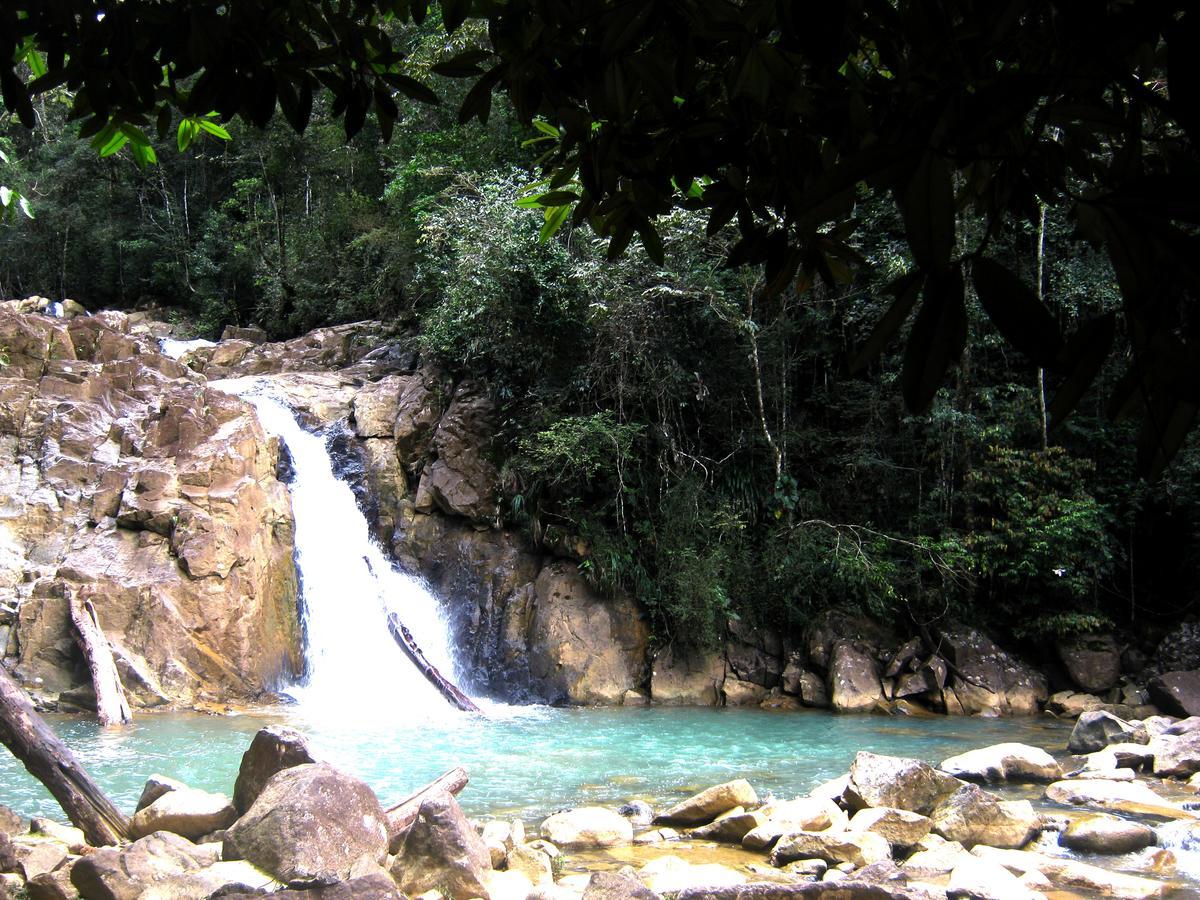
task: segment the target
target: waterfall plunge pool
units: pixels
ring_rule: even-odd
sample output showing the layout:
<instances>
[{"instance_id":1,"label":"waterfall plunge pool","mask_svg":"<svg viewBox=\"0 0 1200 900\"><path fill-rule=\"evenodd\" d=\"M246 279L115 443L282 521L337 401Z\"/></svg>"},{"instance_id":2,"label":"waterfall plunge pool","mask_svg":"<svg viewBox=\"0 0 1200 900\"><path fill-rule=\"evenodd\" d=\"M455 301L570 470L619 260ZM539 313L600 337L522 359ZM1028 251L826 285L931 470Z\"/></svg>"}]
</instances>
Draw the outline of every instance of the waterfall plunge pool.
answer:
<instances>
[{"instance_id":1,"label":"waterfall plunge pool","mask_svg":"<svg viewBox=\"0 0 1200 900\"><path fill-rule=\"evenodd\" d=\"M820 711L782 712L729 708L560 709L545 707L488 707L484 713L407 717L401 696L369 718L306 719L302 706L259 714L220 716L186 713L142 714L126 728L104 729L88 718L50 716L51 724L120 807L131 813L147 777L157 772L196 787L231 795L240 759L256 730L268 723L287 723L305 732L319 756L367 781L386 805L397 801L454 765L464 765L472 780L458 799L470 816L520 816L530 825L557 809L582 805L611 805L640 798L658 806L735 777L748 778L760 795L795 796L846 772L857 750L915 757L937 764L949 755L1004 741L1022 741L1062 754L1071 726L1053 719L901 718L838 715ZM0 802L23 814L64 818L54 801L10 754L0 754Z\"/></svg>"}]
</instances>

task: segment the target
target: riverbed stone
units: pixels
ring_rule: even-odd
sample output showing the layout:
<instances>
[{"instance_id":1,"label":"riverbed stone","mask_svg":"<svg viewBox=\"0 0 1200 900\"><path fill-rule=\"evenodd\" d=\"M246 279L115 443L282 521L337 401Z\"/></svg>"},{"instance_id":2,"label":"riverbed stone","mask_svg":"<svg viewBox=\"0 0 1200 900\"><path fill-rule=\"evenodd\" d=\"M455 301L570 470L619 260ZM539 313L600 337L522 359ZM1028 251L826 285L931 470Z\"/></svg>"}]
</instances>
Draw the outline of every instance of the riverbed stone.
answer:
<instances>
[{"instance_id":1,"label":"riverbed stone","mask_svg":"<svg viewBox=\"0 0 1200 900\"><path fill-rule=\"evenodd\" d=\"M891 858L891 848L887 839L878 834L866 832L853 833L807 832L797 832L781 838L771 853L770 860L772 865L779 867L796 860L819 858L831 864L852 863L858 868L878 861Z\"/></svg>"},{"instance_id":2,"label":"riverbed stone","mask_svg":"<svg viewBox=\"0 0 1200 900\"><path fill-rule=\"evenodd\" d=\"M1083 713L1100 709L1106 705L1102 699L1091 694L1069 690L1063 690L1050 695L1046 704L1046 711L1066 719L1076 718Z\"/></svg>"},{"instance_id":3,"label":"riverbed stone","mask_svg":"<svg viewBox=\"0 0 1200 900\"><path fill-rule=\"evenodd\" d=\"M0 804L0 832L12 836L25 832L27 827L24 819L8 807L4 805Z\"/></svg>"},{"instance_id":4,"label":"riverbed stone","mask_svg":"<svg viewBox=\"0 0 1200 900\"><path fill-rule=\"evenodd\" d=\"M767 819L745 834L742 840L742 846L751 850L768 850L784 835L802 831L820 831L844 827L848 821L846 815L832 800L822 797L810 797L783 801L773 801L759 810Z\"/></svg>"},{"instance_id":5,"label":"riverbed stone","mask_svg":"<svg viewBox=\"0 0 1200 900\"><path fill-rule=\"evenodd\" d=\"M940 764L940 769L962 780L989 782L1020 781L1049 782L1059 780L1062 776L1061 766L1049 753L1039 748L1019 743L1003 743L966 752L947 759Z\"/></svg>"},{"instance_id":6,"label":"riverbed stone","mask_svg":"<svg viewBox=\"0 0 1200 900\"><path fill-rule=\"evenodd\" d=\"M878 664L874 658L861 647L850 641L838 641L832 647L828 678L828 687L831 706L835 710L845 712L859 712L871 710L883 697Z\"/></svg>"},{"instance_id":7,"label":"riverbed stone","mask_svg":"<svg viewBox=\"0 0 1200 900\"><path fill-rule=\"evenodd\" d=\"M248 811L269 779L282 770L296 766L317 762L304 735L295 729L284 725L271 725L258 730L242 757L234 787L233 803L240 815Z\"/></svg>"},{"instance_id":8,"label":"riverbed stone","mask_svg":"<svg viewBox=\"0 0 1200 900\"><path fill-rule=\"evenodd\" d=\"M1057 647L1059 657L1072 680L1082 691L1094 694L1102 694L1115 686L1121 674L1121 652L1112 633L1103 632L1078 635L1059 639Z\"/></svg>"},{"instance_id":9,"label":"riverbed stone","mask_svg":"<svg viewBox=\"0 0 1200 900\"><path fill-rule=\"evenodd\" d=\"M79 900L80 896L79 892L71 882L71 875L72 863L68 863L53 871L36 876L26 884L26 890L29 900Z\"/></svg>"},{"instance_id":10,"label":"riverbed stone","mask_svg":"<svg viewBox=\"0 0 1200 900\"><path fill-rule=\"evenodd\" d=\"M1072 820L1059 836L1059 844L1077 852L1105 854L1120 854L1133 852L1155 844L1155 831L1145 824L1106 814L1094 814Z\"/></svg>"},{"instance_id":11,"label":"riverbed stone","mask_svg":"<svg viewBox=\"0 0 1200 900\"><path fill-rule=\"evenodd\" d=\"M675 855L665 855L652 860L637 870L638 878L650 889L661 895L672 894L699 887L709 888L744 884L749 880L744 873L717 863L692 863Z\"/></svg>"},{"instance_id":12,"label":"riverbed stone","mask_svg":"<svg viewBox=\"0 0 1200 900\"><path fill-rule=\"evenodd\" d=\"M520 872L534 885L553 881L551 857L543 850L522 844L513 847L509 852L506 858L506 870Z\"/></svg>"},{"instance_id":13,"label":"riverbed stone","mask_svg":"<svg viewBox=\"0 0 1200 900\"><path fill-rule=\"evenodd\" d=\"M204 835L229 827L237 818L237 812L228 796L185 787L167 792L135 813L130 822L130 837L136 839L158 831L170 831L194 841Z\"/></svg>"},{"instance_id":14,"label":"riverbed stone","mask_svg":"<svg viewBox=\"0 0 1200 900\"><path fill-rule=\"evenodd\" d=\"M692 833L692 838L730 843L741 843L747 833L765 823L767 819L760 811L745 811L741 806L719 816L708 824L695 829Z\"/></svg>"},{"instance_id":15,"label":"riverbed stone","mask_svg":"<svg viewBox=\"0 0 1200 900\"><path fill-rule=\"evenodd\" d=\"M609 847L632 842L633 833L632 823L612 810L600 807L582 807L557 813L542 821L541 834L558 847L564 849L587 849Z\"/></svg>"},{"instance_id":16,"label":"riverbed stone","mask_svg":"<svg viewBox=\"0 0 1200 900\"><path fill-rule=\"evenodd\" d=\"M966 784L940 802L931 815L933 829L945 839L959 842L968 848L977 844L1014 849L1022 847L1038 833L1040 820L1028 800L1003 801L973 784Z\"/></svg>"},{"instance_id":17,"label":"riverbed stone","mask_svg":"<svg viewBox=\"0 0 1200 900\"><path fill-rule=\"evenodd\" d=\"M1093 809L1138 815L1149 815L1181 819L1194 818L1183 806L1164 799L1143 782L1126 782L1096 779L1057 781L1046 788L1045 795L1048 800L1066 805L1083 806Z\"/></svg>"},{"instance_id":18,"label":"riverbed stone","mask_svg":"<svg viewBox=\"0 0 1200 900\"><path fill-rule=\"evenodd\" d=\"M1200 670L1191 669L1179 671L1168 671L1154 677L1148 686L1152 701L1168 714L1182 716L1200 716Z\"/></svg>"},{"instance_id":19,"label":"riverbed stone","mask_svg":"<svg viewBox=\"0 0 1200 900\"><path fill-rule=\"evenodd\" d=\"M1153 772L1158 777L1187 777L1200 771L1200 731L1192 731L1177 735L1165 733L1151 740L1150 748L1153 752Z\"/></svg>"},{"instance_id":20,"label":"riverbed stone","mask_svg":"<svg viewBox=\"0 0 1200 900\"><path fill-rule=\"evenodd\" d=\"M138 900L204 900L220 890L224 894L240 890L247 891L273 891L283 886L279 882L244 860L234 861L219 861L199 869L171 876L150 886L138 896Z\"/></svg>"},{"instance_id":21,"label":"riverbed stone","mask_svg":"<svg viewBox=\"0 0 1200 900\"><path fill-rule=\"evenodd\" d=\"M1060 858L1029 851L1000 849L978 845L971 852L978 857L1002 865L1013 873L1039 872L1046 876L1055 887L1096 892L1101 896L1131 900L1169 896L1175 893L1175 887L1169 883L1113 871L1094 865L1067 858Z\"/></svg>"},{"instance_id":22,"label":"riverbed stone","mask_svg":"<svg viewBox=\"0 0 1200 900\"><path fill-rule=\"evenodd\" d=\"M1081 713L1068 740L1068 748L1072 753L1083 754L1101 750L1109 744L1128 742L1145 744L1148 740L1148 735L1144 729L1106 711L1097 710Z\"/></svg>"},{"instance_id":23,"label":"riverbed stone","mask_svg":"<svg viewBox=\"0 0 1200 900\"><path fill-rule=\"evenodd\" d=\"M933 822L929 817L901 809L877 807L858 810L846 826L847 831L876 833L887 839L894 849L904 850L913 847L930 832Z\"/></svg>"},{"instance_id":24,"label":"riverbed stone","mask_svg":"<svg viewBox=\"0 0 1200 900\"><path fill-rule=\"evenodd\" d=\"M845 796L850 808L856 810L866 807L883 807L904 809L928 816L940 800L958 789L963 784L959 779L934 769L926 763L915 759L874 754L868 751L860 751L852 764Z\"/></svg>"},{"instance_id":25,"label":"riverbed stone","mask_svg":"<svg viewBox=\"0 0 1200 900\"><path fill-rule=\"evenodd\" d=\"M951 872L946 895L951 900L1033 900L1041 895L1032 891L1004 867L992 861L982 859L965 853Z\"/></svg>"},{"instance_id":26,"label":"riverbed stone","mask_svg":"<svg viewBox=\"0 0 1200 900\"><path fill-rule=\"evenodd\" d=\"M614 872L596 872L591 875L582 896L584 900L660 900L660 895L649 888L636 878Z\"/></svg>"},{"instance_id":27,"label":"riverbed stone","mask_svg":"<svg viewBox=\"0 0 1200 900\"><path fill-rule=\"evenodd\" d=\"M103 847L80 859L71 869L71 883L87 900L133 900L151 886L181 873L199 870L211 862L193 843L182 837L169 832L159 832L142 838L123 848Z\"/></svg>"},{"instance_id":28,"label":"riverbed stone","mask_svg":"<svg viewBox=\"0 0 1200 900\"><path fill-rule=\"evenodd\" d=\"M404 835L390 870L401 891L412 896L444 885L454 898L486 897L485 875L491 868L491 855L484 841L463 813L453 796L443 790L421 802L417 817Z\"/></svg>"},{"instance_id":29,"label":"riverbed stone","mask_svg":"<svg viewBox=\"0 0 1200 900\"><path fill-rule=\"evenodd\" d=\"M15 862L11 869L27 880L55 869L68 858L68 850L65 845L55 840L31 836L20 836L10 839L11 854Z\"/></svg>"},{"instance_id":30,"label":"riverbed stone","mask_svg":"<svg viewBox=\"0 0 1200 900\"><path fill-rule=\"evenodd\" d=\"M909 873L911 877L921 879L936 879L949 874L969 854L962 844L956 841L947 841L938 835L931 833L919 842L916 849L902 864L902 868Z\"/></svg>"},{"instance_id":31,"label":"riverbed stone","mask_svg":"<svg viewBox=\"0 0 1200 900\"><path fill-rule=\"evenodd\" d=\"M269 779L248 811L226 832L224 841L226 858L245 858L283 882L304 881L329 882L345 879L356 861L363 857L381 863L387 851L388 837L385 814L375 795L365 783L326 764L304 764L281 770Z\"/></svg>"},{"instance_id":32,"label":"riverbed stone","mask_svg":"<svg viewBox=\"0 0 1200 900\"><path fill-rule=\"evenodd\" d=\"M756 792L746 779L737 779L707 789L674 805L656 816L655 822L663 824L693 826L706 824L713 821L716 817L737 807L750 808L758 806L759 802Z\"/></svg>"}]
</instances>

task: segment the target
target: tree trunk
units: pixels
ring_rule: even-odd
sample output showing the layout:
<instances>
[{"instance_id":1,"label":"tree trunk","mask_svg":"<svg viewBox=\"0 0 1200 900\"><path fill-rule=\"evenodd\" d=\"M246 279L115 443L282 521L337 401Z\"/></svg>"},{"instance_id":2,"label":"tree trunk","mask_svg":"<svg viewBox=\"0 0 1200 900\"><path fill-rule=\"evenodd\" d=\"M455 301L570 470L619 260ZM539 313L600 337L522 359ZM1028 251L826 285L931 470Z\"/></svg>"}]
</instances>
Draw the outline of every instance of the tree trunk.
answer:
<instances>
[{"instance_id":1,"label":"tree trunk","mask_svg":"<svg viewBox=\"0 0 1200 900\"><path fill-rule=\"evenodd\" d=\"M442 790L456 796L465 786L469 779L466 770L460 766L446 772L432 782L390 808L386 811L389 839L389 852L397 852L399 839L416 818L421 803L430 796Z\"/></svg>"},{"instance_id":2,"label":"tree trunk","mask_svg":"<svg viewBox=\"0 0 1200 900\"><path fill-rule=\"evenodd\" d=\"M88 664L96 695L97 705L97 717L102 725L123 725L131 722L132 716L113 656L111 647L100 627L94 606L90 600L70 596L69 600L70 614L77 633L77 638Z\"/></svg>"},{"instance_id":3,"label":"tree trunk","mask_svg":"<svg viewBox=\"0 0 1200 900\"><path fill-rule=\"evenodd\" d=\"M36 711L27 694L11 677L4 666L0 663L0 740L50 792L60 804L71 823L82 830L89 844L96 846L115 844L127 839L129 822L93 781L71 752Z\"/></svg>"},{"instance_id":4,"label":"tree trunk","mask_svg":"<svg viewBox=\"0 0 1200 900\"><path fill-rule=\"evenodd\" d=\"M452 705L463 711L476 712L480 711L470 698L442 675L426 658L408 630L402 623L395 612L388 614L388 628L394 639L418 669Z\"/></svg>"}]
</instances>

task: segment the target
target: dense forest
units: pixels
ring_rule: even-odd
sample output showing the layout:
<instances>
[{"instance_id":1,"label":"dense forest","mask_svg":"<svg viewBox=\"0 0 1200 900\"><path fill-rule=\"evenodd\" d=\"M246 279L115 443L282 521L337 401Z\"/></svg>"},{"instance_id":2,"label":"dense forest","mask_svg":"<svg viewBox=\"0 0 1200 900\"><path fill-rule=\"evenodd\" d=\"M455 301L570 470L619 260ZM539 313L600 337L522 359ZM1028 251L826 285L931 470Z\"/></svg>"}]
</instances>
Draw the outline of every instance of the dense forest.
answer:
<instances>
[{"instance_id":1,"label":"dense forest","mask_svg":"<svg viewBox=\"0 0 1200 900\"><path fill-rule=\"evenodd\" d=\"M448 40L433 18L405 32L410 68L436 85L442 105L399 99L393 135L386 143L372 119L348 142L338 113L319 94L302 136L276 118L263 129L217 119L152 144L156 164L140 165L128 149L102 157L77 136L65 87L37 98L35 128L3 122L1 183L21 190L35 217L11 216L0 231L0 295L74 298L90 309L160 307L185 335L217 337L225 325L260 325L278 339L331 323L377 317L391 333L419 343L423 360L454 376L486 381L503 414L494 454L504 473L504 516L546 549L582 546L584 567L599 587L630 590L650 610L659 639L709 640L729 617L790 627L827 608L846 608L917 624L963 617L1030 643L1108 626L1152 636L1194 610L1200 507L1194 437L1160 477L1147 481L1134 463L1135 424L1110 415L1106 399L1129 352L1127 334L1089 393L1064 424L1049 429L1046 405L1062 376L1042 370L998 335L975 297L969 297L966 350L926 412L908 412L898 383L909 343L878 330L912 265L902 216L892 201L864 193L836 229L837 249L820 259L819 277L797 276L782 291L764 292L764 267L724 265L738 234L733 224L710 234L704 214L679 209L661 218L662 264L637 243L610 263L605 240L534 202L545 189L535 161L557 130L544 122L528 128L499 95L487 123L457 123L465 84L429 72ZM1042 206L1034 223L991 235L991 255L1038 289L1064 333L1121 303L1108 258L1079 236L1067 205ZM958 241L990 227L968 205L957 210ZM475 38L467 27L453 37L463 47Z\"/></svg>"}]
</instances>

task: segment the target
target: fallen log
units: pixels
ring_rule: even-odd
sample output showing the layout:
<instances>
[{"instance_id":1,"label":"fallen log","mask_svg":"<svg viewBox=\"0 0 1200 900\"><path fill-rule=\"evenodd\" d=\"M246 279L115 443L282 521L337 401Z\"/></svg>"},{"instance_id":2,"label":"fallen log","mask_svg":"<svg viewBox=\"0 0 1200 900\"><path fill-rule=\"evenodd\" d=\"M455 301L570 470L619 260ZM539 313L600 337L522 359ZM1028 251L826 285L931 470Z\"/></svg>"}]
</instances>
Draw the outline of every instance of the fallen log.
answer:
<instances>
[{"instance_id":1,"label":"fallen log","mask_svg":"<svg viewBox=\"0 0 1200 900\"><path fill-rule=\"evenodd\" d=\"M117 844L128 838L129 821L94 782L72 753L37 712L25 691L9 674L5 667L0 663L0 740L48 790L56 799L72 824L82 830L89 844L96 846Z\"/></svg>"},{"instance_id":2,"label":"fallen log","mask_svg":"<svg viewBox=\"0 0 1200 900\"><path fill-rule=\"evenodd\" d=\"M98 719L103 726L128 724L133 719L116 666L112 649L99 624L95 609L92 601L74 596L69 596L69 604L71 620L75 627L77 639L88 665L96 695Z\"/></svg>"},{"instance_id":3,"label":"fallen log","mask_svg":"<svg viewBox=\"0 0 1200 900\"><path fill-rule=\"evenodd\" d=\"M404 626L396 613L392 612L388 616L388 628L395 641L418 669L451 704L464 711L479 712L477 705L463 692L443 676L427 659L415 641L408 629Z\"/></svg>"},{"instance_id":4,"label":"fallen log","mask_svg":"<svg viewBox=\"0 0 1200 900\"><path fill-rule=\"evenodd\" d=\"M465 768L455 767L385 811L387 821L389 840L389 852L397 853L399 839L416 818L421 804L425 799L441 791L456 795L467 785L469 778Z\"/></svg>"}]
</instances>

